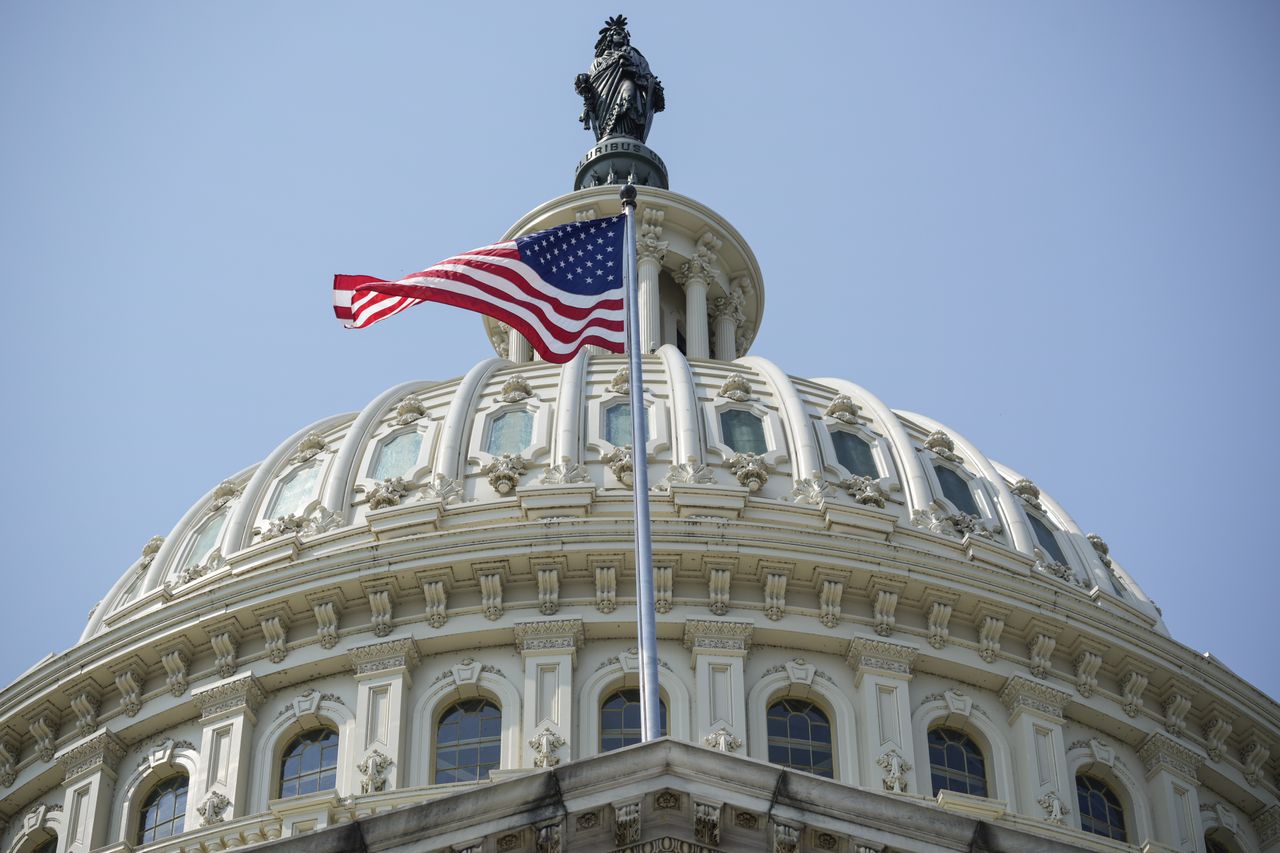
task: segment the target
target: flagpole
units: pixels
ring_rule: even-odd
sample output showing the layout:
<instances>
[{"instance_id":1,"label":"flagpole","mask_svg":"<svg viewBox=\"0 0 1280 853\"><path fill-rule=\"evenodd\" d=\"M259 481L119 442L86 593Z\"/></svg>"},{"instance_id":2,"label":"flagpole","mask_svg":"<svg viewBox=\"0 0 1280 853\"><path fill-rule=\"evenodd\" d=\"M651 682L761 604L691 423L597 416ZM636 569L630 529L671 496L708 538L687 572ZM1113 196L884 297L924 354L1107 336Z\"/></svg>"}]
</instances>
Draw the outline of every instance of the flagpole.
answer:
<instances>
[{"instance_id":1,"label":"flagpole","mask_svg":"<svg viewBox=\"0 0 1280 853\"><path fill-rule=\"evenodd\" d=\"M625 214L625 250L627 282L627 349L629 357L629 385L632 422L632 454L636 528L635 561L637 576L637 612L641 682L642 741L660 738L660 703L658 683L658 665L647 458L647 420L643 397L643 373L639 323L639 304L635 225L636 188L629 182L619 191Z\"/></svg>"}]
</instances>

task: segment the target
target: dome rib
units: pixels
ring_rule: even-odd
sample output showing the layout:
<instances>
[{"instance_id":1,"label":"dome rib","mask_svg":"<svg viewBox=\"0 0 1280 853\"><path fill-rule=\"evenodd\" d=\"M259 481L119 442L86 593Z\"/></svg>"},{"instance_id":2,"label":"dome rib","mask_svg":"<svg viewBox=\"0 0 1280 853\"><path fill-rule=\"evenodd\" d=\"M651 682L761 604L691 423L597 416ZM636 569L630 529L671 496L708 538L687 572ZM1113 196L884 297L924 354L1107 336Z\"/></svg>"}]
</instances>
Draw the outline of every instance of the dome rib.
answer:
<instances>
[{"instance_id":1,"label":"dome rib","mask_svg":"<svg viewBox=\"0 0 1280 853\"><path fill-rule=\"evenodd\" d=\"M404 397L430 388L441 383L437 381L424 381L418 380L401 383L383 392L362 409L349 429L334 459L332 473L326 481L321 504L334 511L342 511L350 502L357 478L359 464L371 436L388 410Z\"/></svg>"},{"instance_id":2,"label":"dome rib","mask_svg":"<svg viewBox=\"0 0 1280 853\"><path fill-rule=\"evenodd\" d=\"M804 479L821 477L822 467L809 415L794 385L786 374L772 362L757 356L746 356L733 362L750 367L762 375L771 388L782 410L784 426L793 451L792 458L792 480L797 483Z\"/></svg>"},{"instance_id":3,"label":"dome rib","mask_svg":"<svg viewBox=\"0 0 1280 853\"><path fill-rule=\"evenodd\" d=\"M699 464L705 462L698 421L698 402L691 369L687 360L676 346L668 344L659 348L657 352L663 363L669 380L674 426L672 464L680 464L691 460Z\"/></svg>"},{"instance_id":4,"label":"dome rib","mask_svg":"<svg viewBox=\"0 0 1280 853\"><path fill-rule=\"evenodd\" d=\"M910 438L896 413L875 395L861 386L847 380L831 378L821 378L812 380L860 401L873 412L884 430L884 436L893 452L905 493L908 519L915 511L926 509L932 500L932 494L923 466Z\"/></svg>"},{"instance_id":5,"label":"dome rib","mask_svg":"<svg viewBox=\"0 0 1280 853\"><path fill-rule=\"evenodd\" d=\"M584 382L591 355L590 351L584 349L578 356L565 365L561 371L556 403L556 419L551 457L548 464L553 466L565 460L575 464L581 462L580 428Z\"/></svg>"},{"instance_id":6,"label":"dome rib","mask_svg":"<svg viewBox=\"0 0 1280 853\"><path fill-rule=\"evenodd\" d=\"M977 473L987 480L996 493L996 508L1002 523L1009 532L1015 549L1024 554L1034 556L1035 540L1019 501L1015 499L1003 477L998 473L989 459L970 442L957 432L934 420L908 411L899 410L898 415L919 423L924 429L944 431L973 462Z\"/></svg>"},{"instance_id":7,"label":"dome rib","mask_svg":"<svg viewBox=\"0 0 1280 853\"><path fill-rule=\"evenodd\" d=\"M504 358L492 357L481 362L470 369L460 382L450 404L443 428L440 446L436 459L435 470L447 480L458 480L465 466L466 443L477 404L477 397L492 373L500 368L516 366Z\"/></svg>"},{"instance_id":8,"label":"dome rib","mask_svg":"<svg viewBox=\"0 0 1280 853\"><path fill-rule=\"evenodd\" d=\"M354 413L346 413L317 421L293 434L276 448L257 469L249 481L227 524L227 529L223 536L225 557L248 546L248 534L256 515L258 506L266 491L275 480L281 463L296 450L300 442L311 432L323 432L341 423L350 421L355 417Z\"/></svg>"}]
</instances>

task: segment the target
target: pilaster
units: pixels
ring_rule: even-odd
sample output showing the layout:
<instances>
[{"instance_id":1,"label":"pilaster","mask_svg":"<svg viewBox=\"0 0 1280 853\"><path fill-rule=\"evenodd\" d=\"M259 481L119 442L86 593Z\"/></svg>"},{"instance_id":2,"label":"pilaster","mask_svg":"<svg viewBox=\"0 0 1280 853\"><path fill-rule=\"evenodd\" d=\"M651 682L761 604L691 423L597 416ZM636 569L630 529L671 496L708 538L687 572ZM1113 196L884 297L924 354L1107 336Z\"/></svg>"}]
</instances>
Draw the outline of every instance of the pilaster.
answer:
<instances>
[{"instance_id":1,"label":"pilaster","mask_svg":"<svg viewBox=\"0 0 1280 853\"><path fill-rule=\"evenodd\" d=\"M1010 807L1026 815L1041 818L1045 817L1045 808L1039 801L1070 800L1074 795L1074 780L1068 773L1063 728L1063 710L1071 698L1070 694L1021 675L1012 675L1000 693L1001 701L1009 711L1010 739L1015 762L1016 792L1010 792Z\"/></svg>"},{"instance_id":2,"label":"pilaster","mask_svg":"<svg viewBox=\"0 0 1280 853\"><path fill-rule=\"evenodd\" d=\"M349 653L357 685L355 761L360 778L360 793L372 793L397 789L405 759L406 728L409 711L407 704L412 681L411 673L420 660L414 639L403 638L352 648Z\"/></svg>"},{"instance_id":3,"label":"pilaster","mask_svg":"<svg viewBox=\"0 0 1280 853\"><path fill-rule=\"evenodd\" d=\"M524 661L524 679L523 730L528 736L523 745L523 767L553 767L573 755L573 734L576 729L573 718L572 683L577 650L582 646L584 635L583 623L579 618L516 623L515 628L516 647Z\"/></svg>"},{"instance_id":4,"label":"pilaster","mask_svg":"<svg viewBox=\"0 0 1280 853\"><path fill-rule=\"evenodd\" d=\"M1205 760L1205 756L1162 731L1150 733L1139 748L1138 753L1146 771L1157 840L1176 850L1186 853L1204 853L1203 831L1198 800L1198 768Z\"/></svg>"},{"instance_id":5,"label":"pilaster","mask_svg":"<svg viewBox=\"0 0 1280 853\"><path fill-rule=\"evenodd\" d=\"M693 734L696 742L711 738L721 743L746 742L746 705L743 666L744 659L750 648L753 630L752 623L722 620L691 620L685 620L684 647L692 652L692 665L695 671L696 703Z\"/></svg>"},{"instance_id":6,"label":"pilaster","mask_svg":"<svg viewBox=\"0 0 1280 853\"><path fill-rule=\"evenodd\" d=\"M192 801L207 809L202 822L207 824L244 816L247 812L247 794L250 771L253 728L256 723L256 710L265 698L265 691L251 672L218 681L192 692L192 700L201 711L202 735L197 770L189 789Z\"/></svg>"},{"instance_id":7,"label":"pilaster","mask_svg":"<svg viewBox=\"0 0 1280 853\"><path fill-rule=\"evenodd\" d=\"M103 730L91 738L71 747L56 757L64 772L64 836L59 842L59 850L65 853L85 853L106 843L111 817L112 798L117 777L117 765L126 752L122 741L109 731Z\"/></svg>"},{"instance_id":8,"label":"pilaster","mask_svg":"<svg viewBox=\"0 0 1280 853\"><path fill-rule=\"evenodd\" d=\"M863 780L881 779L885 791L908 792L910 763L916 755L912 731L909 682L912 677L912 666L919 652L915 647L877 639L858 637L850 641L847 658L855 677L858 730L862 737L860 774Z\"/></svg>"}]
</instances>

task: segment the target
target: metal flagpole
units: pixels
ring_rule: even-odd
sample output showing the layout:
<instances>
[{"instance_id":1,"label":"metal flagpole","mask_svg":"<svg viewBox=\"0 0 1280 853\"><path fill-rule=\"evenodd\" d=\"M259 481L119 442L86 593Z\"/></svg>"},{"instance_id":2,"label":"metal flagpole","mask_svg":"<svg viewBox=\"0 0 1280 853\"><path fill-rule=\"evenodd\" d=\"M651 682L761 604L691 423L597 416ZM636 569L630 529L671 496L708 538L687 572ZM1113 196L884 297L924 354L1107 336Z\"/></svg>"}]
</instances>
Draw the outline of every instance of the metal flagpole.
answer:
<instances>
[{"instance_id":1,"label":"metal flagpole","mask_svg":"<svg viewBox=\"0 0 1280 853\"><path fill-rule=\"evenodd\" d=\"M654 740L660 736L660 704L658 684L658 665L647 460L647 421L643 398L642 356L639 329L638 279L635 226L636 188L628 183L619 191L626 217L625 241L627 310L627 349L629 357L629 384L632 421L632 452L636 534L637 612L641 674L642 741Z\"/></svg>"}]
</instances>

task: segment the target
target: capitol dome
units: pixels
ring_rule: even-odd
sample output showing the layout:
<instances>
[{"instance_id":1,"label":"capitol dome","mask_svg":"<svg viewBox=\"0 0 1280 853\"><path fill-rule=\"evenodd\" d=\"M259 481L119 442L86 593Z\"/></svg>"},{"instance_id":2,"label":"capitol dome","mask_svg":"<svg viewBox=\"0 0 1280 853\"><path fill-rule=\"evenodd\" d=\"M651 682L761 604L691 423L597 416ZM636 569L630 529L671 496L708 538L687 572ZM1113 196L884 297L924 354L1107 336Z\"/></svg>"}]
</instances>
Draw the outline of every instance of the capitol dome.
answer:
<instances>
[{"instance_id":1,"label":"capitol dome","mask_svg":"<svg viewBox=\"0 0 1280 853\"><path fill-rule=\"evenodd\" d=\"M260 845L269 850L626 851L1269 850L1280 841L1280 794L1268 762L1280 735L1276 703L1224 667L1171 639L1158 609L1101 538L1082 530L1048 492L932 416L892 410L853 376L796 377L750 349L765 310L765 276L745 240L719 212L666 188L665 166L644 146L618 154L601 144L578 166L579 189L537 207L508 230L507 238L618 210L612 170L650 169L638 197L643 377L631 376L624 357L589 350L563 366L535 360L519 333L486 319L495 354L457 378L390 387L359 410L302 426L256 464L214 485L106 589L74 649L33 667L0 695L0 804L10 819L4 851L208 851ZM633 467L641 454L649 471L664 739L641 744L637 727ZM649 431L643 454L633 450L628 391L641 381Z\"/></svg>"}]
</instances>

